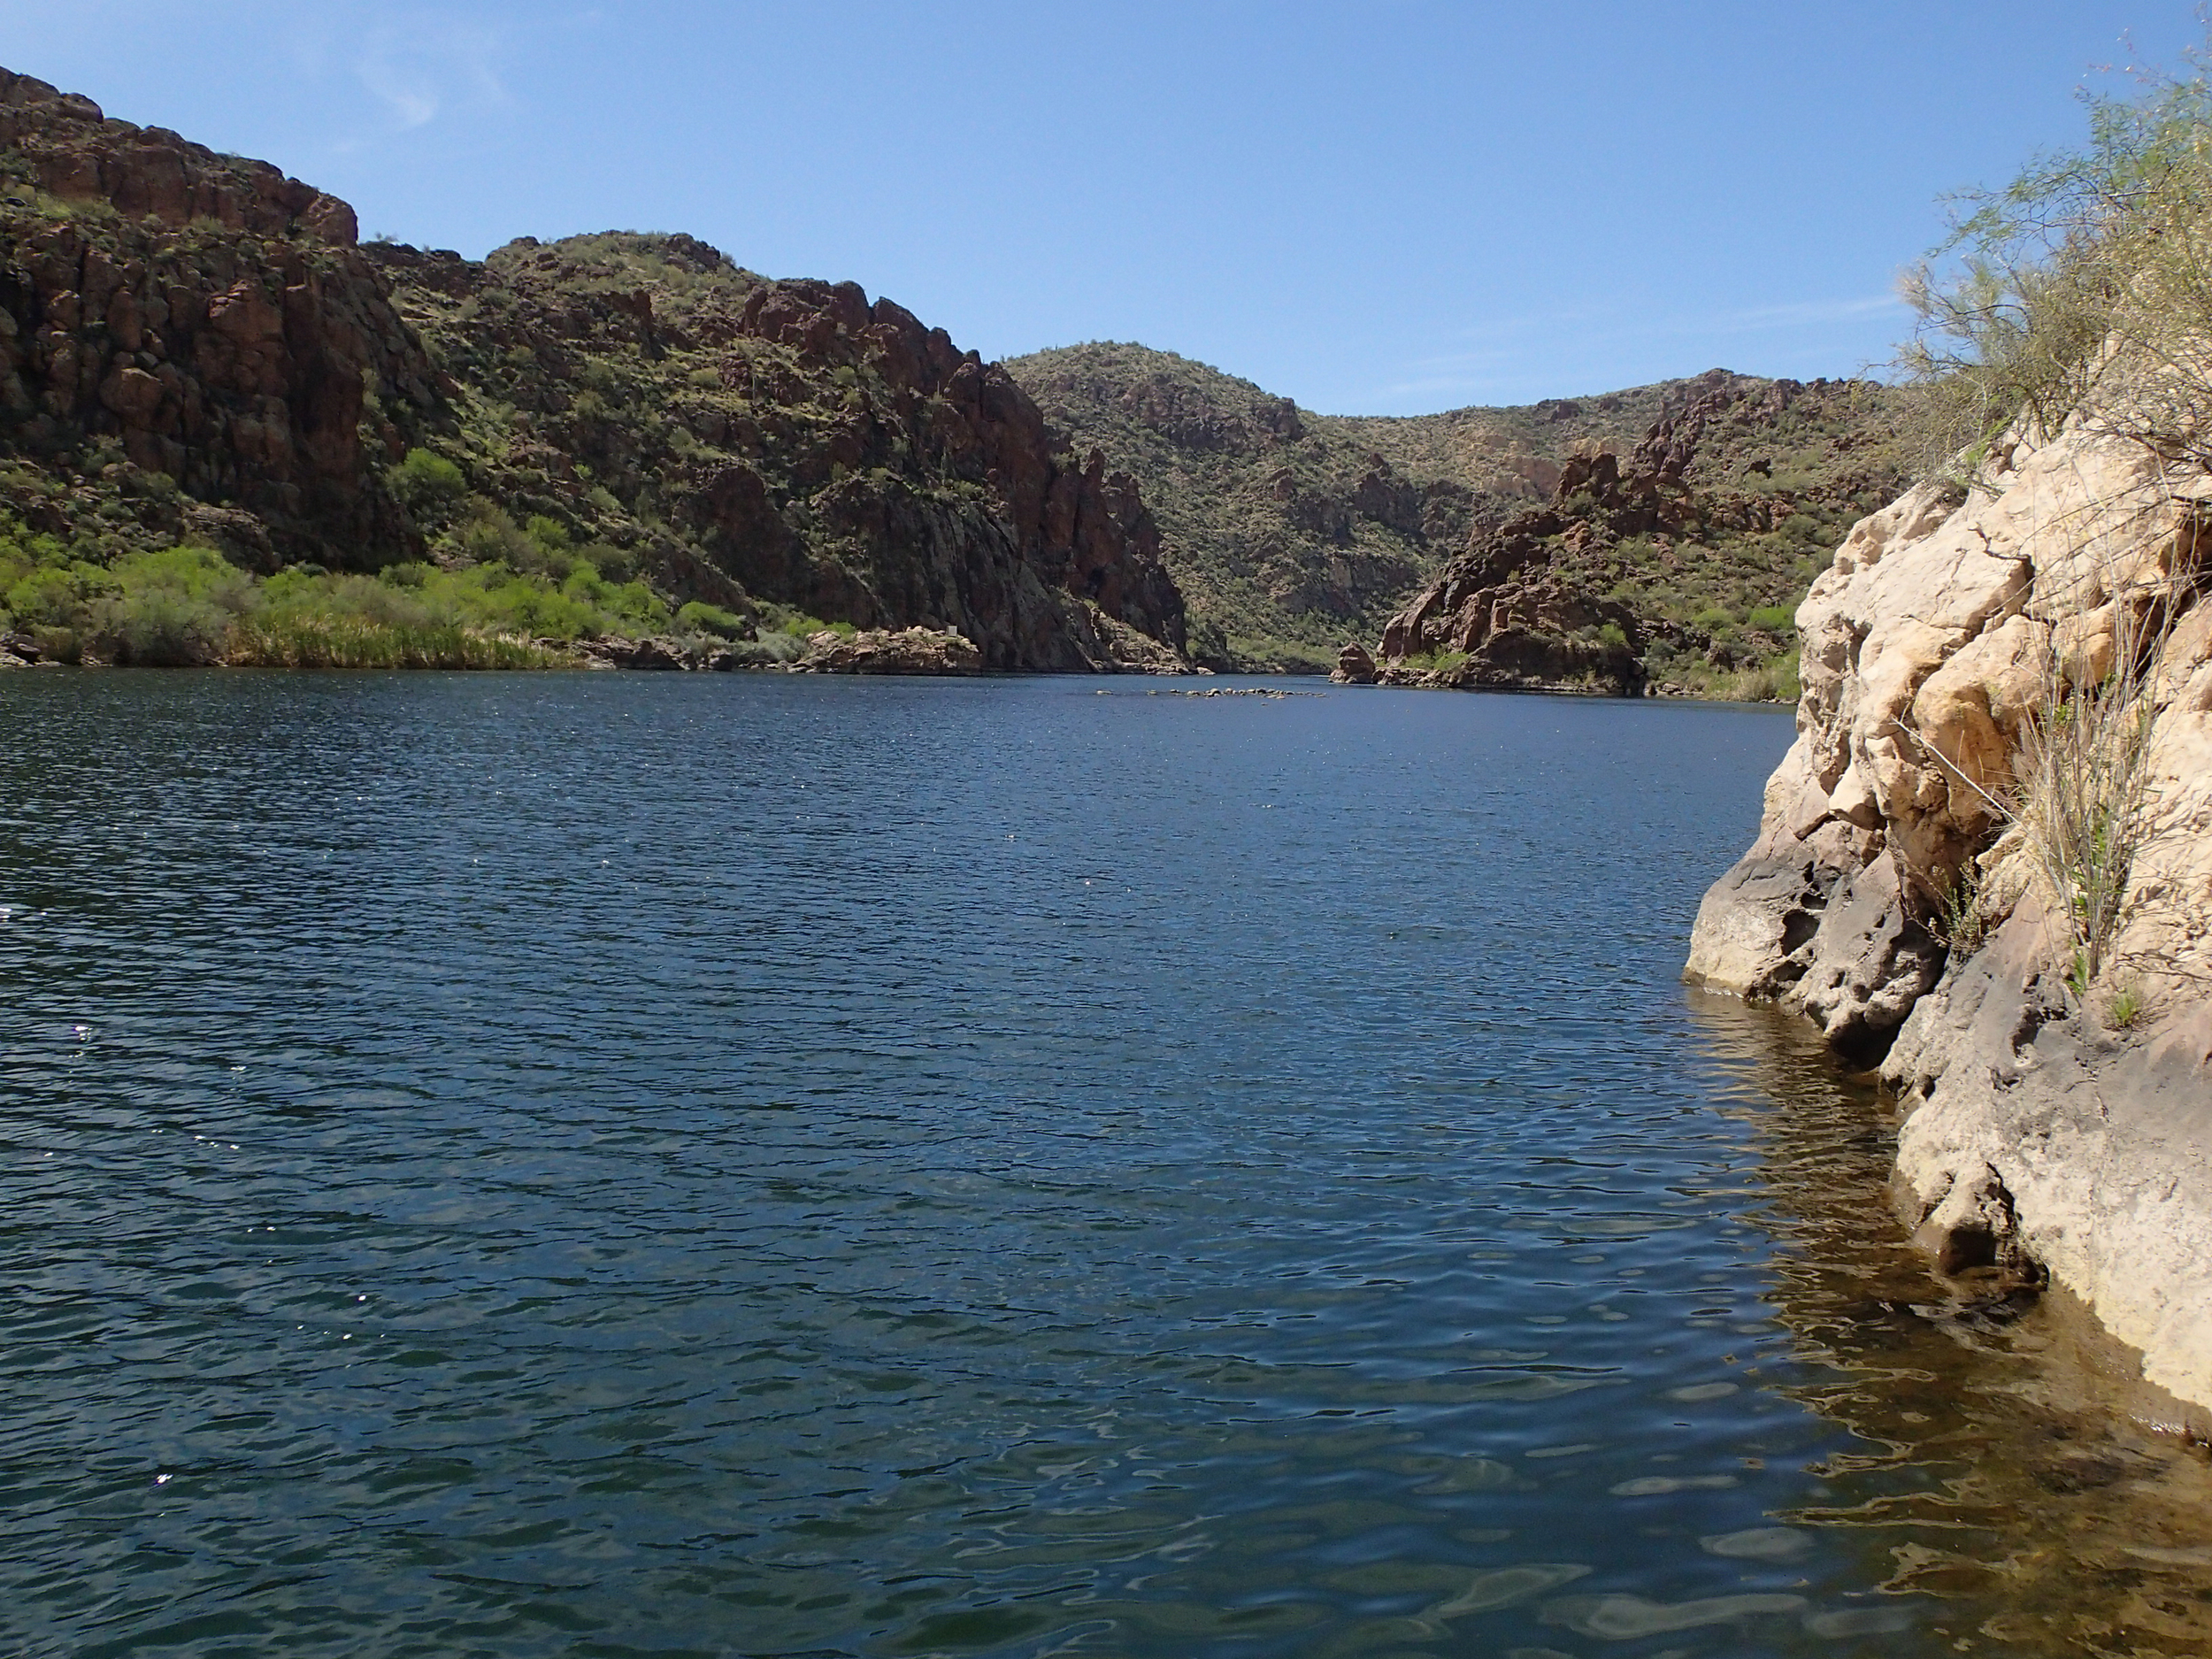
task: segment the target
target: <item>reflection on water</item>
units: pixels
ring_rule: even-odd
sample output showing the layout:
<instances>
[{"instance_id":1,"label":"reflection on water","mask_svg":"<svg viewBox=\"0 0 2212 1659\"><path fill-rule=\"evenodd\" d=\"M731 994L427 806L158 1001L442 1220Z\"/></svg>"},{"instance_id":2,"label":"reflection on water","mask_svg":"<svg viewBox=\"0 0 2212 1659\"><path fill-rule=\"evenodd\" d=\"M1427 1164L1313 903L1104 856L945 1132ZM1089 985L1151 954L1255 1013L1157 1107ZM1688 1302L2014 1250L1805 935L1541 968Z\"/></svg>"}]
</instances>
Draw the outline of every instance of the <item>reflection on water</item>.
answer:
<instances>
[{"instance_id":1,"label":"reflection on water","mask_svg":"<svg viewBox=\"0 0 2212 1659\"><path fill-rule=\"evenodd\" d=\"M1792 1030L1675 982L1698 895L1742 844L1789 720L1751 710L1368 692L1271 701L1146 696L1141 681L875 682L785 678L115 673L0 680L0 1651L39 1655L928 1655L1243 1659L1343 1655L1712 1655L2193 1650L2203 1465L2068 1399L2057 1319L1947 1309L1886 1211L1883 1127Z\"/></svg>"},{"instance_id":2,"label":"reflection on water","mask_svg":"<svg viewBox=\"0 0 2212 1659\"><path fill-rule=\"evenodd\" d=\"M1970 1282L1943 1286L1902 1243L1901 1224L1877 1201L1889 1173L1893 1135L1873 1090L1839 1079L1804 1023L1724 997L1686 992L1708 1064L1736 1079L1732 1092L1755 1133L1771 1184L1776 1310L1828 1377L1790 1392L1853 1432L1855 1449L1824 1460L1832 1494L1788 1516L1793 1524L1849 1532L1885 1589L1944 1598L1932 1626L1970 1645L2030 1655L2212 1653L2212 1474L2203 1453L2114 1409L2140 1392L2134 1361L2062 1293L2030 1301Z\"/></svg>"}]
</instances>

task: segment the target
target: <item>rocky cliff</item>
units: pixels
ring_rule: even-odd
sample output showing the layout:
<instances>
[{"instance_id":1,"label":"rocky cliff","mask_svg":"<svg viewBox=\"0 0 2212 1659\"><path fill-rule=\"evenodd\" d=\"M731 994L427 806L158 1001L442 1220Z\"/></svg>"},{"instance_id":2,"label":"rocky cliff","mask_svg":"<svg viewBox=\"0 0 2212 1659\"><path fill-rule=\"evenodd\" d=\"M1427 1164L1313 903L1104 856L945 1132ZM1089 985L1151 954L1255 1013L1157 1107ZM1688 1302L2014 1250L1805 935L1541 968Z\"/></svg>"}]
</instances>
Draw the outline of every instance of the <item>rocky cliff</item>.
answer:
<instances>
[{"instance_id":1,"label":"rocky cliff","mask_svg":"<svg viewBox=\"0 0 2212 1659\"><path fill-rule=\"evenodd\" d=\"M1788 613L1843 526L1900 485L1903 471L1890 419L1895 394L1867 382L1765 380L1718 370L1668 387L1655 419L1624 457L1605 444L1584 443L1562 462L1549 501L1477 530L1464 550L1384 626L1376 672L1387 683L1488 689L1579 689L1634 695L1650 686L1708 694L1765 696L1787 692ZM1360 658L1347 656L1345 678L1366 678Z\"/></svg>"},{"instance_id":2,"label":"rocky cliff","mask_svg":"<svg viewBox=\"0 0 2212 1659\"><path fill-rule=\"evenodd\" d=\"M16 463L0 480L8 504L35 526L83 534L213 539L267 566L280 559L400 557L420 543L382 480L388 426L368 417L373 389L395 407L426 413L437 406L437 373L357 247L350 209L265 164L219 156L166 131L104 119L96 104L0 70L0 456Z\"/></svg>"},{"instance_id":3,"label":"rocky cliff","mask_svg":"<svg viewBox=\"0 0 2212 1659\"><path fill-rule=\"evenodd\" d=\"M264 572L300 562L363 570L427 557L450 568L493 560L525 565L545 551L647 580L672 602L701 600L741 620L779 612L870 628L956 628L992 669L1092 669L1175 662L1184 641L1183 599L1158 557L1158 534L1134 484L1069 447L1007 373L855 285L764 280L692 238L609 235L543 246L526 239L480 263L391 245L357 246L350 209L265 164L219 156L170 132L106 119L88 100L0 71L0 511L96 566L132 551L191 541Z\"/></svg>"},{"instance_id":4,"label":"rocky cliff","mask_svg":"<svg viewBox=\"0 0 2212 1659\"><path fill-rule=\"evenodd\" d=\"M2204 595L2212 479L2079 420L2047 442L2011 434L1964 494L1920 486L1854 527L1799 611L1804 685L1795 744L1768 785L1759 841L1703 901L1685 977L1711 987L1778 1002L1815 1020L1848 1064L1879 1068L1900 1103L1900 1194L1942 1270L2055 1278L2144 1356L2145 1375L2184 1401L2212 1404L2212 619ZM2086 810L2076 815L2077 864L2053 864L2064 829L2043 787L2070 767Z\"/></svg>"}]
</instances>

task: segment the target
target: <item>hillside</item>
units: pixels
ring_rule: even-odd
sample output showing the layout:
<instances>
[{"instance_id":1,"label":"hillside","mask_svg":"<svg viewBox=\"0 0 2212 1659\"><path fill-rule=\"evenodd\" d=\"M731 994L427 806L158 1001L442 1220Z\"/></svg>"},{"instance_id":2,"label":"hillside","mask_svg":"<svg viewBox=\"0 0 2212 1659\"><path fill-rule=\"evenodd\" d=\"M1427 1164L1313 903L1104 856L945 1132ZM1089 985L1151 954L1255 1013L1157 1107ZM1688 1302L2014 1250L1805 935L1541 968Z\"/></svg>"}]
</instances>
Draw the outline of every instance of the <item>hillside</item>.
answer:
<instances>
[{"instance_id":1,"label":"hillside","mask_svg":"<svg viewBox=\"0 0 2212 1659\"><path fill-rule=\"evenodd\" d=\"M1379 677L1387 683L1474 688L1596 690L1630 695L1651 690L1757 700L1797 695L1794 607L1848 527L1903 486L1909 458L1897 430L1901 394L1870 382L1764 380L1717 371L1668 388L1658 420L1625 457L1599 449L1570 458L1550 501L1477 534L1462 555L1388 622L1379 644ZM1368 679L1371 667L1348 653L1347 676Z\"/></svg>"},{"instance_id":2,"label":"hillside","mask_svg":"<svg viewBox=\"0 0 2212 1659\"><path fill-rule=\"evenodd\" d=\"M1005 365L1055 424L1131 472L1161 525L1163 556L1192 608L1194 655L1219 665L1325 672L1346 639L1374 637L1391 611L1464 545L1471 531L1549 493L1561 463L1578 442L1633 436L1655 411L1660 388L1506 411L1473 410L1407 419L1320 417L1251 383L1174 354L1133 344L1093 343L1010 358Z\"/></svg>"},{"instance_id":3,"label":"hillside","mask_svg":"<svg viewBox=\"0 0 2212 1659\"><path fill-rule=\"evenodd\" d=\"M1171 663L1183 641L1183 601L1156 557L1156 533L1135 487L1068 448L1007 373L855 285L764 280L690 237L609 234L543 247L527 238L480 263L392 245L357 246L352 210L266 164L218 155L168 132L106 119L90 101L0 70L0 630L22 654L94 660L385 660L324 649L365 633L394 660L418 660L420 640L502 639L559 645L601 634L667 631L723 641L721 660L781 660L820 626L959 629L991 669L1068 669Z\"/></svg>"},{"instance_id":4,"label":"hillside","mask_svg":"<svg viewBox=\"0 0 2212 1659\"><path fill-rule=\"evenodd\" d=\"M1381 638L1394 614L1451 569L1479 577L1497 561L1499 541L1544 546L1553 593L1531 626L1596 632L1611 619L1636 641L1617 673L1597 663L1604 684L1658 682L1701 691L1729 688L1737 675L1787 654L1787 622L1754 614L1793 605L1841 531L1898 486L1902 463L1888 434L1893 395L1869 384L1772 382L1721 373L1592 396L1404 418L1320 416L1199 363L1132 344L1090 344L1037 353L1006 365L1052 420L1131 471L1161 525L1163 557L1189 601L1196 653L1243 665L1316 670L1333 664L1346 641ZM1590 494L1587 471L1561 496L1562 478L1598 454L1629 455L1663 427L1675 452L1661 511L1639 515ZM1409 682L1455 671L1465 646L1415 627L1394 672ZM1568 654L1481 675L1481 684L1580 683L1593 664ZM1725 416L1682 417L1721 384L1732 388Z\"/></svg>"}]
</instances>

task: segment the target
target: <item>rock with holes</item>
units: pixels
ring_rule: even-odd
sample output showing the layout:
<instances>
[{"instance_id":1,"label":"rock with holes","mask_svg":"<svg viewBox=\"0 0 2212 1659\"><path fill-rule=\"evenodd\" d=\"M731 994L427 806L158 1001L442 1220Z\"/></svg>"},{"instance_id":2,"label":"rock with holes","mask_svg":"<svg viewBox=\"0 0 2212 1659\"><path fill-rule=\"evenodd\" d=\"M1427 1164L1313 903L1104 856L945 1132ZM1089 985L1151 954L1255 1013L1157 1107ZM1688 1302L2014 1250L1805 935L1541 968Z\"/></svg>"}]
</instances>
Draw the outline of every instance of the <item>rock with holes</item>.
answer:
<instances>
[{"instance_id":1,"label":"rock with holes","mask_svg":"<svg viewBox=\"0 0 2212 1659\"><path fill-rule=\"evenodd\" d=\"M1832 891L1809 938L1787 961L1796 968L1794 982L1783 997L1784 1004L1819 1023L1832 1048L1847 1059L1863 1062L1878 1059L1922 995L1934 986L1943 968L1947 949L1909 911L1893 854L1884 852Z\"/></svg>"}]
</instances>

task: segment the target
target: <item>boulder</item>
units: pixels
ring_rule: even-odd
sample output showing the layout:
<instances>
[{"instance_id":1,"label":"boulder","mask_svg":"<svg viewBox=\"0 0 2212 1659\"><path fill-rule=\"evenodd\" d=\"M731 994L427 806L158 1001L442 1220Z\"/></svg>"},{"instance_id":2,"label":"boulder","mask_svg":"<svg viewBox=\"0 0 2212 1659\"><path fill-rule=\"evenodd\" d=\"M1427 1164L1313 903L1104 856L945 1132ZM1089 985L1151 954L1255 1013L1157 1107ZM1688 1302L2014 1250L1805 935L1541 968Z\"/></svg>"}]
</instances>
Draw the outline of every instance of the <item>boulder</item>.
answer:
<instances>
[{"instance_id":1,"label":"boulder","mask_svg":"<svg viewBox=\"0 0 2212 1659\"><path fill-rule=\"evenodd\" d=\"M2212 479L2109 434L2092 413L2053 436L2010 434L1963 500L1923 485L1856 525L1799 611L1803 687L1795 744L1769 782L1758 842L1707 895L1694 931L1686 979L1791 1008L1815 1020L1848 1064L1876 1064L1904 1108L1897 1170L1908 1220L1940 1271L2047 1271L2142 1353L2145 1377L2184 1401L2212 1405L2212 607L2199 557ZM2066 686L2098 683L2115 664L2123 618L2172 622L2138 710L2150 729L2140 846L2129 870L2124 926L2095 983L2078 979L2065 895L2049 892L2023 825L2016 764L2024 733L2047 723ZM1949 950L1937 934L1954 882L1977 880L1978 923Z\"/></svg>"},{"instance_id":2,"label":"boulder","mask_svg":"<svg viewBox=\"0 0 2212 1659\"><path fill-rule=\"evenodd\" d=\"M1371 655L1358 643L1348 643L1340 650L1337 664L1330 677L1334 683L1369 686L1376 684L1379 677L1377 666Z\"/></svg>"}]
</instances>

